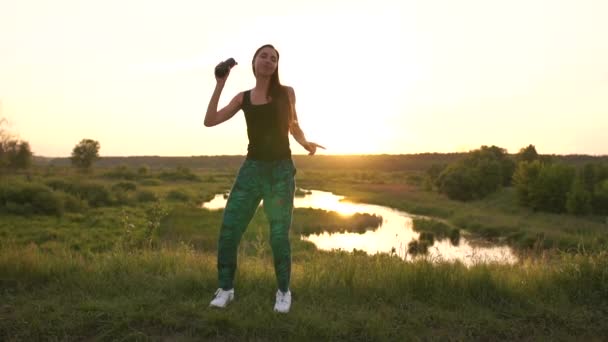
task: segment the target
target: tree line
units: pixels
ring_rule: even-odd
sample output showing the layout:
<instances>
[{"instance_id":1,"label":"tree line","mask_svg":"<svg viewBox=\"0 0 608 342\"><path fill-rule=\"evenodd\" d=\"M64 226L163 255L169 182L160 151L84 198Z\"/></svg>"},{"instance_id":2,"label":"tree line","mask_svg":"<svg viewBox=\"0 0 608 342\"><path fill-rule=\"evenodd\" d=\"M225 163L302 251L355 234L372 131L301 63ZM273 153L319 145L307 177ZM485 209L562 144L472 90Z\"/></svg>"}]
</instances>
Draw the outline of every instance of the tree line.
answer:
<instances>
[{"instance_id":1,"label":"tree line","mask_svg":"<svg viewBox=\"0 0 608 342\"><path fill-rule=\"evenodd\" d=\"M471 151L465 158L450 164L435 164L427 170L427 187L438 191L455 200L466 201L482 199L502 188L511 186L515 188L519 204L537 211L541 211L579 215L608 215L608 162L588 162L580 166L570 165L551 156L538 155L534 144L523 148L516 155L508 155L505 149L495 146L483 146L479 149Z\"/></svg>"}]
</instances>

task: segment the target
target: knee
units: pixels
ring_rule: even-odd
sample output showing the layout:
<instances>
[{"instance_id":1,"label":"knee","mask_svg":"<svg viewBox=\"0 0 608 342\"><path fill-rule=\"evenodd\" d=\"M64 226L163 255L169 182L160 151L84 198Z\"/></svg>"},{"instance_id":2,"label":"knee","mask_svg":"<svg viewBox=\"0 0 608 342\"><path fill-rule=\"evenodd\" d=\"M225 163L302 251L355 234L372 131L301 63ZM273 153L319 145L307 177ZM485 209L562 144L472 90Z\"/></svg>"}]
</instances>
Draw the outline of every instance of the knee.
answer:
<instances>
[{"instance_id":1,"label":"knee","mask_svg":"<svg viewBox=\"0 0 608 342\"><path fill-rule=\"evenodd\" d=\"M281 246L289 243L289 239L288 230L286 229L280 229L282 230L274 231L272 232L270 238L271 245L274 247L277 246Z\"/></svg>"},{"instance_id":2,"label":"knee","mask_svg":"<svg viewBox=\"0 0 608 342\"><path fill-rule=\"evenodd\" d=\"M234 226L226 225L222 225L221 229L220 230L219 239L222 241L232 241L238 239L239 234L239 230Z\"/></svg>"}]
</instances>

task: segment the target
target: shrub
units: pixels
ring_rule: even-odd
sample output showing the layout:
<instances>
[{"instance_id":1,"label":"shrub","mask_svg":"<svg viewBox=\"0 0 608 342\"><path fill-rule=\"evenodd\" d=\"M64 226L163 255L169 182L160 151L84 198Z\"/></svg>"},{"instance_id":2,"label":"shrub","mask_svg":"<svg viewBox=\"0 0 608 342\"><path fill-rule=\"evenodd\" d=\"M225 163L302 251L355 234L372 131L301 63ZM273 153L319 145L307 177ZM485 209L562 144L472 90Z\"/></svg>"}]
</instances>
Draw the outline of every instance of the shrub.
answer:
<instances>
[{"instance_id":1,"label":"shrub","mask_svg":"<svg viewBox=\"0 0 608 342\"><path fill-rule=\"evenodd\" d=\"M71 184L62 179L50 179L45 182L46 185L55 190L66 191L71 188Z\"/></svg>"},{"instance_id":2,"label":"shrub","mask_svg":"<svg viewBox=\"0 0 608 342\"><path fill-rule=\"evenodd\" d=\"M139 167L137 171L138 176L143 177L147 175L148 175L149 171L149 167L147 165L143 165Z\"/></svg>"},{"instance_id":3,"label":"shrub","mask_svg":"<svg viewBox=\"0 0 608 342\"><path fill-rule=\"evenodd\" d=\"M199 177L191 172L189 168L183 167L179 166L181 167L177 167L175 171L163 171L159 176L160 179L171 181L185 180L190 181L200 181Z\"/></svg>"},{"instance_id":4,"label":"shrub","mask_svg":"<svg viewBox=\"0 0 608 342\"><path fill-rule=\"evenodd\" d=\"M162 184L162 182L160 180L156 179L144 179L139 181L140 184L146 186L157 186Z\"/></svg>"},{"instance_id":5,"label":"shrub","mask_svg":"<svg viewBox=\"0 0 608 342\"><path fill-rule=\"evenodd\" d=\"M113 196L114 194L114 198L113 203L116 205L130 205L134 203L135 201L129 194L128 192L120 189L114 191Z\"/></svg>"},{"instance_id":6,"label":"shrub","mask_svg":"<svg viewBox=\"0 0 608 342\"><path fill-rule=\"evenodd\" d=\"M88 205L96 207L111 205L113 203L111 193L103 184L95 183L83 183L81 182L69 183L64 180L58 179L53 179L46 182L47 185L56 190L59 190L77 197L88 202Z\"/></svg>"},{"instance_id":7,"label":"shrub","mask_svg":"<svg viewBox=\"0 0 608 342\"><path fill-rule=\"evenodd\" d=\"M158 200L158 199L155 193L151 191L147 190L139 190L136 197L138 202L153 202Z\"/></svg>"},{"instance_id":8,"label":"shrub","mask_svg":"<svg viewBox=\"0 0 608 342\"><path fill-rule=\"evenodd\" d=\"M101 184L91 183L83 183L75 186L75 194L81 198L85 199L91 206L95 207L108 206L112 204L112 198L111 193L106 187Z\"/></svg>"},{"instance_id":9,"label":"shrub","mask_svg":"<svg viewBox=\"0 0 608 342\"><path fill-rule=\"evenodd\" d=\"M187 194L181 191L177 190L173 190L169 192L166 197L170 200L183 201L188 201L190 198L191 197Z\"/></svg>"},{"instance_id":10,"label":"shrub","mask_svg":"<svg viewBox=\"0 0 608 342\"><path fill-rule=\"evenodd\" d=\"M62 198L64 203L65 211L70 212L77 213L85 211L88 207L88 202L82 199L70 194L66 193L61 193Z\"/></svg>"},{"instance_id":11,"label":"shrub","mask_svg":"<svg viewBox=\"0 0 608 342\"><path fill-rule=\"evenodd\" d=\"M138 186L134 183L132 182L121 182L114 184L112 187L113 190L131 191L135 191L137 187Z\"/></svg>"},{"instance_id":12,"label":"shrub","mask_svg":"<svg viewBox=\"0 0 608 342\"><path fill-rule=\"evenodd\" d=\"M104 177L115 179L117 179L134 180L138 178L138 174L137 174L132 170L127 167L129 166L123 165L119 165L112 170L104 174Z\"/></svg>"},{"instance_id":13,"label":"shrub","mask_svg":"<svg viewBox=\"0 0 608 342\"><path fill-rule=\"evenodd\" d=\"M34 214L51 215L62 215L64 211L64 204L60 195L59 195L50 188L42 184L32 183L16 183L10 184L4 183L0 185L0 210L11 213L21 215L30 215Z\"/></svg>"}]
</instances>

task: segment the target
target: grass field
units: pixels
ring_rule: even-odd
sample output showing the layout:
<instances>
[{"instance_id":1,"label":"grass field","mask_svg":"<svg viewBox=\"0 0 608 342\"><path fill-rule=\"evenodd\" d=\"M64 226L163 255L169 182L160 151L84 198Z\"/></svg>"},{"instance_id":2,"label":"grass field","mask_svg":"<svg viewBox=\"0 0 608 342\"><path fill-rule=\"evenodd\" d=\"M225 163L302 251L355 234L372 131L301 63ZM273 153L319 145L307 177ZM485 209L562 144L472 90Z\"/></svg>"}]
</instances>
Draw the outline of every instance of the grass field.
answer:
<instances>
[{"instance_id":1,"label":"grass field","mask_svg":"<svg viewBox=\"0 0 608 342\"><path fill-rule=\"evenodd\" d=\"M211 310L207 306L216 288L216 242L223 212L199 209L201 202L230 188L236 170L194 172L197 180L162 178L152 172L145 180L133 179L136 189L123 192L113 185L126 180L103 177L103 170L84 176L58 170L48 176L42 170L29 176L31 182L44 184L48 179L63 179L69 182L95 182L108 188L115 204L85 207L58 215L20 215L4 212L0 224L0 340L147 340L192 341L208 339L241 341L282 340L604 340L608 333L608 326L602 323L608 318L608 254L605 250L606 223L599 217L574 217L529 212L516 206L509 188L481 202L458 203L420 189L416 173L312 170L298 170L297 178L299 187L333 191L354 200L391 206L405 211L432 216L486 238L513 244L523 257L514 265L482 264L466 267L459 263L432 263L423 257L408 263L392 255L318 251L311 243L299 240L300 233L314 231L320 222L331 222L335 230L344 230L352 223L318 210L296 209L291 237L293 260L292 289L295 301L288 316L272 313L276 288L266 220L261 210L256 213L240 245L235 300L227 310ZM3 183L28 182L23 174L4 176ZM138 194L142 191L154 193L154 201Z\"/></svg>"}]
</instances>

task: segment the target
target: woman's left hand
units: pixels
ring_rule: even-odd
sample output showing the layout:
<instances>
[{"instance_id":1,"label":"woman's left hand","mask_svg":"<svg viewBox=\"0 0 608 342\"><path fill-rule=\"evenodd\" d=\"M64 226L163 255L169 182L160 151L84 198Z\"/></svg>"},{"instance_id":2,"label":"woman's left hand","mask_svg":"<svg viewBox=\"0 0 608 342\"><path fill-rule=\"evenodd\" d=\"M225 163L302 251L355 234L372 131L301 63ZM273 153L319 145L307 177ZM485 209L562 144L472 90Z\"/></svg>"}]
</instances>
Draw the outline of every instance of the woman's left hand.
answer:
<instances>
[{"instance_id":1,"label":"woman's left hand","mask_svg":"<svg viewBox=\"0 0 608 342\"><path fill-rule=\"evenodd\" d=\"M313 142L308 142L305 147L306 150L309 151L309 155L314 155L316 152L317 147L320 148L324 149L326 148L322 146Z\"/></svg>"}]
</instances>

